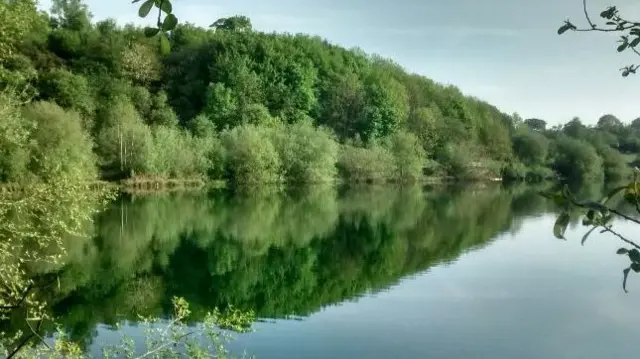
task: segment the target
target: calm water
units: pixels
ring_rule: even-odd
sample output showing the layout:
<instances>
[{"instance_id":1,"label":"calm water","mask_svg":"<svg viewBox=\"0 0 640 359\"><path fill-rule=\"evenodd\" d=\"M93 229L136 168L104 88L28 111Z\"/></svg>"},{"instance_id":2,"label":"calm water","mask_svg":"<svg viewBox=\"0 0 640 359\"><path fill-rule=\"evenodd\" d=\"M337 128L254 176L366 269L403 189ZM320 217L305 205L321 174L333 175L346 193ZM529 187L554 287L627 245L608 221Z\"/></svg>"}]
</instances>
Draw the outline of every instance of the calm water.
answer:
<instances>
[{"instance_id":1,"label":"calm water","mask_svg":"<svg viewBox=\"0 0 640 359\"><path fill-rule=\"evenodd\" d=\"M621 287L623 270L630 261L614 253L622 244L608 235L594 235L581 247L580 240L585 230L575 218L565 241L553 238L552 229L558 210L531 190L494 188L429 191L418 188L368 188L345 190L316 189L281 195L263 192L249 196L225 193L160 195L134 198L125 195L96 219L92 238L69 241L70 259L59 274L61 285L54 297L55 311L74 339L81 340L94 352L102 344L115 342L122 333L140 337L141 328L135 325L136 314L166 315L171 296L184 296L191 304L196 322L207 310L228 305L255 310L262 320L253 333L241 335L231 348L263 358L628 358L638 354L640 277L631 273L626 294ZM615 225L621 232L637 233L637 229L620 222Z\"/></svg>"}]
</instances>

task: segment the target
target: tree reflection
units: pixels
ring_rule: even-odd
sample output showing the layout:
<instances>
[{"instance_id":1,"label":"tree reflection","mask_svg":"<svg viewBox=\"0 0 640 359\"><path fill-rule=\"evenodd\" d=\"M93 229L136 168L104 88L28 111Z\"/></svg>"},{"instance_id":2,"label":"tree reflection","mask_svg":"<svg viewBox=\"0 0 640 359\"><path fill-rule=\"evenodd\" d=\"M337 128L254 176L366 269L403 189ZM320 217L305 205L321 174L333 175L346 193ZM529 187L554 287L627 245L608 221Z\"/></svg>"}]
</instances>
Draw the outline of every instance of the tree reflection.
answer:
<instances>
[{"instance_id":1,"label":"tree reflection","mask_svg":"<svg viewBox=\"0 0 640 359\"><path fill-rule=\"evenodd\" d=\"M193 321L198 321L212 308L232 305L243 310L254 310L260 318L280 318L309 315L327 306L358 298L363 295L385 290L405 277L454 260L466 251L481 247L518 224L518 217L540 213L548 203L532 200L536 193L526 188L471 188L428 191L413 186L396 188L370 186L341 189L319 187L281 193L271 191L231 194L222 190L209 193L177 193L140 197L124 195L96 218L91 236L67 242L68 253L62 268L43 268L37 273L55 275L61 280L59 286L50 294L54 312L74 340L89 343L99 323L115 325L125 319L135 321L138 315L163 316L170 311L172 296L184 297L190 304Z\"/></svg>"}]
</instances>

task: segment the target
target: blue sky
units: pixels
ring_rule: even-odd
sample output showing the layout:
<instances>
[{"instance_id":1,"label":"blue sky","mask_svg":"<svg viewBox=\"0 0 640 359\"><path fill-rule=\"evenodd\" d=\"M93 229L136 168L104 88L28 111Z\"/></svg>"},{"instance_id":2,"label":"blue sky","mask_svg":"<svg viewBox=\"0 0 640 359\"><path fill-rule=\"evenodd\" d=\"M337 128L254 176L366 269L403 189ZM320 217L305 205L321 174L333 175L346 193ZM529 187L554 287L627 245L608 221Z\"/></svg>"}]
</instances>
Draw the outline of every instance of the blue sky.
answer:
<instances>
[{"instance_id":1,"label":"blue sky","mask_svg":"<svg viewBox=\"0 0 640 359\"><path fill-rule=\"evenodd\" d=\"M237 14L251 17L255 29L268 32L305 33L322 36L332 42L348 47L357 46L370 53L376 53L395 60L409 71L419 73L442 83L454 84L464 92L490 102L506 112L517 112L524 117L540 117L552 124L565 122L578 115L585 123L594 123L604 113L613 113L626 122L640 116L640 76L622 78L617 69L640 59L630 53L616 53L615 35L598 33L570 33L559 37L556 31L563 19L569 17L577 24L583 24L582 1L578 0L399 0L391 1L369 0L327 0L323 1L299 0L173 0L174 12L180 20L207 26L219 18ZM141 24L150 22L136 17L137 7L127 0L85 0L96 19L113 18L122 23L134 22ZM595 16L612 1L623 11L636 20L640 20L640 2L636 0L589 0L589 6ZM42 8L50 8L50 1L41 1Z\"/></svg>"}]
</instances>

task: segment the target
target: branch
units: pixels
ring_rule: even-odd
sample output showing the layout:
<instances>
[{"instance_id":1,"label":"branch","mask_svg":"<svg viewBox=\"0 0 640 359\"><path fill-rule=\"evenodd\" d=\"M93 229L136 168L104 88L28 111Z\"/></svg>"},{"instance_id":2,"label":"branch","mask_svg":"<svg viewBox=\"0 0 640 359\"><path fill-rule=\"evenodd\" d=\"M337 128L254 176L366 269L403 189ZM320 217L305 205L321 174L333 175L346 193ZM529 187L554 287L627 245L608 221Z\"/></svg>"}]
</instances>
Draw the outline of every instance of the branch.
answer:
<instances>
[{"instance_id":1,"label":"branch","mask_svg":"<svg viewBox=\"0 0 640 359\"><path fill-rule=\"evenodd\" d=\"M601 226L604 228L603 232L607 232L612 234L614 235L624 242L640 250L640 246L634 242L625 238L624 236L608 227L604 226Z\"/></svg>"},{"instance_id":2,"label":"branch","mask_svg":"<svg viewBox=\"0 0 640 359\"><path fill-rule=\"evenodd\" d=\"M159 351L168 346L176 344L182 339L186 337L195 333L196 332L190 332L177 337L175 340L169 341L161 345L155 349L135 358L136 359L141 359L149 356Z\"/></svg>"}]
</instances>

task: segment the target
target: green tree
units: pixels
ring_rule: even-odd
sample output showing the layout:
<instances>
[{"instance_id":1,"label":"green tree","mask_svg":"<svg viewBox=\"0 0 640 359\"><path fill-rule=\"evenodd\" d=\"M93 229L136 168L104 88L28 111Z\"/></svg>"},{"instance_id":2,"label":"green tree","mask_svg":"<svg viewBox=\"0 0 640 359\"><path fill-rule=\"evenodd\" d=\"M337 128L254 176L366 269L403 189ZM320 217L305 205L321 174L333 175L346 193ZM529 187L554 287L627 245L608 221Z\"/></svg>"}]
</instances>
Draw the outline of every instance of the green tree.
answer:
<instances>
[{"instance_id":1,"label":"green tree","mask_svg":"<svg viewBox=\"0 0 640 359\"><path fill-rule=\"evenodd\" d=\"M513 151L524 164L531 166L544 164L548 154L549 142L547 138L535 131L525 128L517 132L512 139L513 143Z\"/></svg>"},{"instance_id":2,"label":"green tree","mask_svg":"<svg viewBox=\"0 0 640 359\"><path fill-rule=\"evenodd\" d=\"M395 172L396 177L401 181L415 181L422 179L422 172L425 165L426 157L423 147L421 146L417 137L411 133L404 131L398 131L391 136L390 142L391 152L393 156L396 167Z\"/></svg>"},{"instance_id":3,"label":"green tree","mask_svg":"<svg viewBox=\"0 0 640 359\"><path fill-rule=\"evenodd\" d=\"M251 22L249 18L245 16L241 16L237 15L232 17L224 18L219 19L210 26L218 30L238 31L243 32L252 30L252 26Z\"/></svg>"},{"instance_id":4,"label":"green tree","mask_svg":"<svg viewBox=\"0 0 640 359\"><path fill-rule=\"evenodd\" d=\"M228 177L233 182L237 184L255 185L262 183L276 183L282 180L282 164L278 153L270 138L270 129L253 125L243 125L223 132L221 135L226 161Z\"/></svg>"},{"instance_id":5,"label":"green tree","mask_svg":"<svg viewBox=\"0 0 640 359\"><path fill-rule=\"evenodd\" d=\"M125 98L119 98L109 105L105 114L105 119L97 134L97 147L96 151L99 157L99 163L107 177L127 177L137 174L144 173L150 171L149 160L154 150L152 133L149 127L145 124L133 105Z\"/></svg>"},{"instance_id":6,"label":"green tree","mask_svg":"<svg viewBox=\"0 0 640 359\"><path fill-rule=\"evenodd\" d=\"M534 118L530 118L525 120L524 123L526 125L530 128L536 131L545 131L547 125L546 121L539 119Z\"/></svg>"},{"instance_id":7,"label":"green tree","mask_svg":"<svg viewBox=\"0 0 640 359\"><path fill-rule=\"evenodd\" d=\"M35 127L30 136L31 148L30 152L31 160L29 168L36 176L47 181L53 181L60 177L65 178L72 177L80 181L94 180L97 176L96 159L93 150L93 143L88 133L84 128L80 115L71 111L66 111L55 104L46 102L37 102L27 106L24 110L24 119L33 122Z\"/></svg>"},{"instance_id":8,"label":"green tree","mask_svg":"<svg viewBox=\"0 0 640 359\"><path fill-rule=\"evenodd\" d=\"M554 169L563 177L568 180L582 183L586 183L590 181L600 181L603 179L602 166L602 160L593 146L583 140L579 140L567 137L561 137L556 141L555 145L553 165Z\"/></svg>"}]
</instances>

